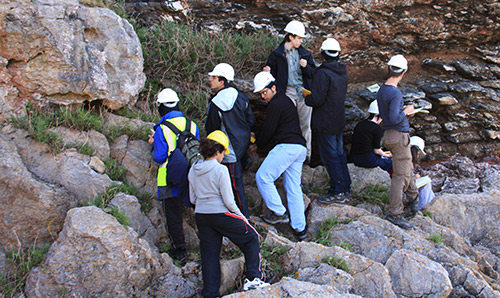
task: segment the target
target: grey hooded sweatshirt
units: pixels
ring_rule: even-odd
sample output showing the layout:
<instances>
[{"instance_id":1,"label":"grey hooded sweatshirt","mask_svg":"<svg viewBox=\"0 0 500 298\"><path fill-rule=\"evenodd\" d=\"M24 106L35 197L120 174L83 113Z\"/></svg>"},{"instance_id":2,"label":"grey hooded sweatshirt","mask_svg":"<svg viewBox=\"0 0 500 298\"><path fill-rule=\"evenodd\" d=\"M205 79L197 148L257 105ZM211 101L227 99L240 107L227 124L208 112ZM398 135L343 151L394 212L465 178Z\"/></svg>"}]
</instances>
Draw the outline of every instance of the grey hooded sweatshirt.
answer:
<instances>
[{"instance_id":1,"label":"grey hooded sweatshirt","mask_svg":"<svg viewBox=\"0 0 500 298\"><path fill-rule=\"evenodd\" d=\"M195 213L208 214L231 212L245 218L235 203L228 168L220 163L215 159L206 161L199 161L192 166L188 174L190 199L191 203L195 205Z\"/></svg>"}]
</instances>

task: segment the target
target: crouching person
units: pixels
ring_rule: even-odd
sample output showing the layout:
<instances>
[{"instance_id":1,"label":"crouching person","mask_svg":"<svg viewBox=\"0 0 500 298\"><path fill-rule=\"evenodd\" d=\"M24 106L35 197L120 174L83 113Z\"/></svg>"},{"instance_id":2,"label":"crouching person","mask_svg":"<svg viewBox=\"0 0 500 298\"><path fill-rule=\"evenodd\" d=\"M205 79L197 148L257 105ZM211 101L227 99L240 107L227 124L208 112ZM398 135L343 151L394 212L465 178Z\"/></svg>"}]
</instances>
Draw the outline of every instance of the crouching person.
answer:
<instances>
[{"instance_id":1,"label":"crouching person","mask_svg":"<svg viewBox=\"0 0 500 298\"><path fill-rule=\"evenodd\" d=\"M228 146L229 142L227 137L221 130L216 130L200 141L200 152L206 160L195 163L189 171L189 182L190 202L195 205L195 216L199 234L202 265L202 273L204 285L202 292L203 297L218 297L221 279L220 260L220 253L223 236L227 237L241 249L245 256L246 266L246 277L243 290L250 290L270 285L262 281L263 275L261 269L261 259L259 243L259 234L249 223L235 203L228 168L220 164L225 154L229 154Z\"/></svg>"}]
</instances>

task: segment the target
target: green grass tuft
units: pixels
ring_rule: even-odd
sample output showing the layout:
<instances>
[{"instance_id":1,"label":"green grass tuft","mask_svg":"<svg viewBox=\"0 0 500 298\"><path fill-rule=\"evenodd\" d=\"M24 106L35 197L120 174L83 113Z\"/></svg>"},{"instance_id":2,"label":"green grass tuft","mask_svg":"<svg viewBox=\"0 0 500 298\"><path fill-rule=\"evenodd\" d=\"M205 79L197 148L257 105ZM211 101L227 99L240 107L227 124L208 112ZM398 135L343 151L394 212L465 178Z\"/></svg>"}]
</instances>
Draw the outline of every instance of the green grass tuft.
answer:
<instances>
[{"instance_id":1,"label":"green grass tuft","mask_svg":"<svg viewBox=\"0 0 500 298\"><path fill-rule=\"evenodd\" d=\"M339 258L332 256L330 256L325 258L321 261L324 263L326 263L337 268L346 272L349 272L349 268L345 259L341 258Z\"/></svg>"},{"instance_id":2,"label":"green grass tuft","mask_svg":"<svg viewBox=\"0 0 500 298\"><path fill-rule=\"evenodd\" d=\"M441 235L435 234L433 234L428 237L425 239L435 242L437 244L439 244L443 243L443 237Z\"/></svg>"},{"instance_id":3,"label":"green grass tuft","mask_svg":"<svg viewBox=\"0 0 500 298\"><path fill-rule=\"evenodd\" d=\"M344 221L340 221L340 220L336 218L330 217L321 223L319 229L318 229L315 242L326 246L332 246L331 240L330 239L331 229L336 225L343 224L347 224L353 221L349 219Z\"/></svg>"}]
</instances>

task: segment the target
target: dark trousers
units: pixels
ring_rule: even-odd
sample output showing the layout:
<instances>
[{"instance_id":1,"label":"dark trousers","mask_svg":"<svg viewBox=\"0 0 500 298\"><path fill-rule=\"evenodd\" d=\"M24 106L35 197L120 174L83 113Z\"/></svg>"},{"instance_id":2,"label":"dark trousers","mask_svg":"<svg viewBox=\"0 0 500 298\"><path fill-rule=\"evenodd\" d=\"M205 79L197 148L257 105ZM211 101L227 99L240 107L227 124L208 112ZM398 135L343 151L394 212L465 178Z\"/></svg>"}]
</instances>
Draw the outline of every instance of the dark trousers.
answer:
<instances>
[{"instance_id":1,"label":"dark trousers","mask_svg":"<svg viewBox=\"0 0 500 298\"><path fill-rule=\"evenodd\" d=\"M183 227L182 210L184 203L180 197L176 196L161 200L164 213L166 217L167 226L167 230L173 243L173 248L177 249L186 247L185 239L183 231Z\"/></svg>"},{"instance_id":2,"label":"dark trousers","mask_svg":"<svg viewBox=\"0 0 500 298\"><path fill-rule=\"evenodd\" d=\"M259 236L255 229L240 217L234 214L227 212L228 213L206 214L196 213L196 223L198 227L202 265L202 273L204 285L202 292L203 297L218 297L221 279L220 260L220 253L223 235L228 238L237 245L244 254L246 267L246 276L251 280L256 277L262 279L260 247L259 244Z\"/></svg>"},{"instance_id":3,"label":"dark trousers","mask_svg":"<svg viewBox=\"0 0 500 298\"><path fill-rule=\"evenodd\" d=\"M246 198L244 186L242 164L240 159L235 163L223 163L228 169L230 174L232 187L235 201L240 210L247 219L249 219L250 215Z\"/></svg>"},{"instance_id":4,"label":"dark trousers","mask_svg":"<svg viewBox=\"0 0 500 298\"><path fill-rule=\"evenodd\" d=\"M347 161L346 154L343 147L343 140L342 133L335 135L317 133L318 147L322 161L329 175L329 181L330 187L329 194L333 195L344 192L351 192L351 181L347 165Z\"/></svg>"},{"instance_id":5,"label":"dark trousers","mask_svg":"<svg viewBox=\"0 0 500 298\"><path fill-rule=\"evenodd\" d=\"M392 159L390 158L381 157L380 155L376 154L372 151L372 152L364 154L356 155L351 155L350 159L356 166L366 168L374 168L378 166L379 167L384 170L388 172L392 169Z\"/></svg>"}]
</instances>

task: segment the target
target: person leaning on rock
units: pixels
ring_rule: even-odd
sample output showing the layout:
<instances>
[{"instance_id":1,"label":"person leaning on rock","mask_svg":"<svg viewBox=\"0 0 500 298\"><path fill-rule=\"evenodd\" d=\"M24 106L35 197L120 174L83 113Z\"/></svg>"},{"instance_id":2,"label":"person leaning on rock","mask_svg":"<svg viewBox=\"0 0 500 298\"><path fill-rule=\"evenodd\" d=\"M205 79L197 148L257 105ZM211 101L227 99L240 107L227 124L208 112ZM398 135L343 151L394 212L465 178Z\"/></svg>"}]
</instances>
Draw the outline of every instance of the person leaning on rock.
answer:
<instances>
[{"instance_id":1,"label":"person leaning on rock","mask_svg":"<svg viewBox=\"0 0 500 298\"><path fill-rule=\"evenodd\" d=\"M340 203L345 203L349 201L351 192L351 181L347 165L347 159L343 144L343 132L345 125L345 109L344 107L348 82L348 78L346 66L338 61L341 48L337 40L333 38L328 38L322 43L321 51L324 61L317 70L312 81L312 93L305 98L305 103L309 106L313 108L311 125L317 137L319 150L321 159L329 175L329 184L330 186L328 194L318 197L318 201L323 204Z\"/></svg>"},{"instance_id":2,"label":"person leaning on rock","mask_svg":"<svg viewBox=\"0 0 500 298\"><path fill-rule=\"evenodd\" d=\"M251 108L248 97L243 93L234 88L229 86L229 82L234 81L234 70L232 66L226 63L222 63L215 66L212 72L208 74L211 89L217 93L215 95L208 104L207 113L207 117L205 128L208 134L216 130L221 130L228 136L230 153L225 155L222 164L228 167L230 173L235 201L238 206L248 220L250 216L246 198L244 187L242 163L243 159L247 158L247 150L250 143L250 138L251 128L255 122L255 117Z\"/></svg>"},{"instance_id":3,"label":"person leaning on rock","mask_svg":"<svg viewBox=\"0 0 500 298\"><path fill-rule=\"evenodd\" d=\"M296 109L291 99L282 91L277 90L274 77L268 72L262 71L254 77L254 92L258 92L265 101L269 103L265 120L261 132L256 134L256 146L263 148L270 144L272 148L256 173L256 183L260 193L267 207L271 210L272 214L263 216L263 220L270 224L285 223L291 222L291 227L295 232L298 240L304 240L306 236L305 206L301 187L302 165L306 158L307 150L305 146L305 140L300 130ZM288 203L289 217L274 182L282 175ZM255 145L251 145L251 150L256 150Z\"/></svg>"},{"instance_id":4,"label":"person leaning on rock","mask_svg":"<svg viewBox=\"0 0 500 298\"><path fill-rule=\"evenodd\" d=\"M306 141L307 151L307 161L310 161L311 151L311 143L312 137L310 124L311 120L312 108L306 105L301 90L302 87L309 89L315 66L311 53L301 46L305 34L305 27L300 21L292 20L286 26L284 30L287 34L281 44L269 55L266 65L262 70L270 72L276 80L277 91L283 91L293 102L296 107L298 114L301 131Z\"/></svg>"},{"instance_id":5,"label":"person leaning on rock","mask_svg":"<svg viewBox=\"0 0 500 298\"><path fill-rule=\"evenodd\" d=\"M386 219L402 228L407 229L412 228L413 224L408 221L403 217L405 204L411 206L418 205L418 192L413 174L413 169L412 158L410 150L409 124L407 115L415 109L413 105L404 106L404 102L402 94L398 88L398 84L402 79L408 68L407 61L402 55L395 55L388 61L388 78L385 83L381 86L377 93L377 102L381 118L383 119L383 146L392 152L393 172L389 197L389 206L387 212Z\"/></svg>"},{"instance_id":6,"label":"person leaning on rock","mask_svg":"<svg viewBox=\"0 0 500 298\"><path fill-rule=\"evenodd\" d=\"M179 99L176 92L169 88L165 88L158 94L157 99L158 111L162 118L154 127L154 133L149 136L148 142L154 145L153 155L156 162L160 165L157 176L158 198L162 203L164 213L166 217L167 227L169 235L173 243L172 256L183 264L186 262L187 255L185 239L183 231L183 227L182 210L184 202L189 203L189 193L187 176L188 166L186 159L182 153L177 147L177 135L162 122L167 121L173 124L181 131L188 130L199 139L200 138L199 129L195 122L188 120L179 109ZM190 127L186 127L186 123L190 123Z\"/></svg>"}]
</instances>

